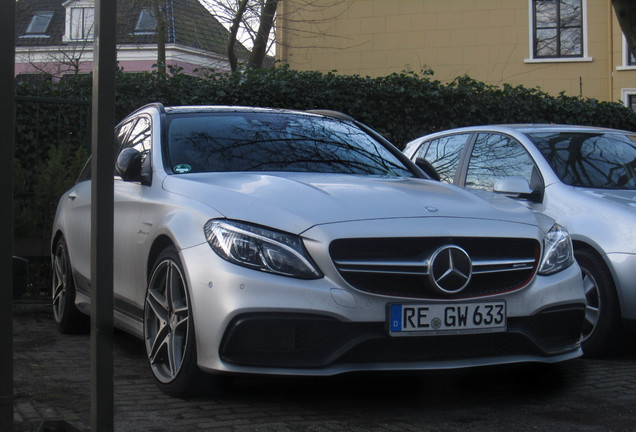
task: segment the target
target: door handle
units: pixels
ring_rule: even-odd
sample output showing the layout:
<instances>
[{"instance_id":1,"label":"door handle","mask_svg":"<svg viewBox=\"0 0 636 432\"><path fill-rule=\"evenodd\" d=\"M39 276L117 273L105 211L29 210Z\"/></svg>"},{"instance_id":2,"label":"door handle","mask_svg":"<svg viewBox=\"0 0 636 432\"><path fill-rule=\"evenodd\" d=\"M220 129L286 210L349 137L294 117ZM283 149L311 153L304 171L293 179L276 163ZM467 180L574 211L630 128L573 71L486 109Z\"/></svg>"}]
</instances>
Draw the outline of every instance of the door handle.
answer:
<instances>
[{"instance_id":1,"label":"door handle","mask_svg":"<svg viewBox=\"0 0 636 432\"><path fill-rule=\"evenodd\" d=\"M73 200L77 198L77 194L74 190L73 192L70 192L68 196L68 199Z\"/></svg>"}]
</instances>

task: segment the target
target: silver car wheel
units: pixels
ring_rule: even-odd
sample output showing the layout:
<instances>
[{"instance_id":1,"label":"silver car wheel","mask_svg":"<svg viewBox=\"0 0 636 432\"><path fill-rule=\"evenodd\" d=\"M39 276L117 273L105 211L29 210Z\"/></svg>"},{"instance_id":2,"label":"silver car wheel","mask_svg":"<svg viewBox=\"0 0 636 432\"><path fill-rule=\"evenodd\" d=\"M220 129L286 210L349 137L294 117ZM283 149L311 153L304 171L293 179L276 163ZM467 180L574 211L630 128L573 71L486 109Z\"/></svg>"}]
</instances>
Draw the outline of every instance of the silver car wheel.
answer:
<instances>
[{"instance_id":1,"label":"silver car wheel","mask_svg":"<svg viewBox=\"0 0 636 432\"><path fill-rule=\"evenodd\" d=\"M68 291L68 282L69 280L67 254L65 245L61 240L57 245L54 253L53 262L52 289L52 298L54 317L56 322L61 323L65 315Z\"/></svg>"},{"instance_id":2,"label":"silver car wheel","mask_svg":"<svg viewBox=\"0 0 636 432\"><path fill-rule=\"evenodd\" d=\"M591 272L587 268L581 267L583 284L586 300L585 316L582 331L582 336L581 341L583 342L587 340L597 327L599 321L601 306L602 308L599 286Z\"/></svg>"},{"instance_id":3,"label":"silver car wheel","mask_svg":"<svg viewBox=\"0 0 636 432\"><path fill-rule=\"evenodd\" d=\"M188 299L183 274L178 264L170 258L166 258L155 266L148 287L145 304L144 329L146 352L154 375L161 383L169 383L175 380L181 370L188 347L189 315Z\"/></svg>"}]
</instances>

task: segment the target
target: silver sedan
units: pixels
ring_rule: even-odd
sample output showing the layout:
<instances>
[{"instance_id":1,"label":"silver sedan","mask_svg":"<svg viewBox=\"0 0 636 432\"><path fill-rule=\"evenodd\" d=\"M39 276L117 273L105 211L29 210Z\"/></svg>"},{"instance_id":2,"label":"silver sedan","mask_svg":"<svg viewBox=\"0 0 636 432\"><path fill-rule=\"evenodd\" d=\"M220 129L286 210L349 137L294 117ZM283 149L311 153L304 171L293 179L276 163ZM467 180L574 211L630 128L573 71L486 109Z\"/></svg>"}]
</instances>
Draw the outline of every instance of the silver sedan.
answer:
<instances>
[{"instance_id":1,"label":"silver sedan","mask_svg":"<svg viewBox=\"0 0 636 432\"><path fill-rule=\"evenodd\" d=\"M582 276L587 298L586 317L582 333L582 345L586 355L599 357L623 347L628 331L636 329L636 132L577 126L541 125L503 125L472 127L449 130L415 139L405 147L404 153L425 168L433 166L442 181L464 187L473 191L494 191L514 197L534 210L551 217L568 229L572 237L576 258L582 269Z\"/></svg>"},{"instance_id":2,"label":"silver sedan","mask_svg":"<svg viewBox=\"0 0 636 432\"><path fill-rule=\"evenodd\" d=\"M166 107L153 103L131 114L117 126L118 153L114 186L114 281L115 325L144 339L149 365L161 390L177 397L220 386L228 375L241 373L260 374L328 375L352 371L441 369L523 362L553 363L581 356L579 338L586 301L568 232L546 216L538 215L504 197L479 198L459 188L434 182L376 132L344 115L233 107ZM53 306L58 327L63 333L75 330L90 307L90 174L88 165L76 184L60 198L52 234Z\"/></svg>"}]
</instances>

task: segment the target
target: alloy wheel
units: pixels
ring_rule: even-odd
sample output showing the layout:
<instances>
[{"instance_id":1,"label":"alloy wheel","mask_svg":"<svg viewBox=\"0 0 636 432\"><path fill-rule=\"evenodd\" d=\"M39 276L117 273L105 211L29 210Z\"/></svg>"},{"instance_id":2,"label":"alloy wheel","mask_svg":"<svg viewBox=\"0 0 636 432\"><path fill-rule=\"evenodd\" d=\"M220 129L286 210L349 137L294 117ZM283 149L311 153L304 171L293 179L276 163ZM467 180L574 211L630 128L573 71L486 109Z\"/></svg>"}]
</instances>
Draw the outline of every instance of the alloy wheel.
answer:
<instances>
[{"instance_id":1,"label":"alloy wheel","mask_svg":"<svg viewBox=\"0 0 636 432\"><path fill-rule=\"evenodd\" d=\"M153 373L158 380L163 383L170 383L176 378L183 364L185 355L187 351L189 324L189 306L183 274L179 266L174 260L167 258L156 265L151 277L146 297L144 320L144 328L146 351Z\"/></svg>"},{"instance_id":2,"label":"alloy wheel","mask_svg":"<svg viewBox=\"0 0 636 432\"><path fill-rule=\"evenodd\" d=\"M599 286L591 272L587 268L581 267L583 284L586 300L585 316L582 331L582 342L586 341L595 330L599 322L601 306L601 300Z\"/></svg>"},{"instance_id":3,"label":"alloy wheel","mask_svg":"<svg viewBox=\"0 0 636 432\"><path fill-rule=\"evenodd\" d=\"M63 242L59 242L56 247L53 259L52 292L52 298L54 317L59 324L63 319L65 315L68 291L68 282L69 278L68 269L67 255L65 246Z\"/></svg>"}]
</instances>

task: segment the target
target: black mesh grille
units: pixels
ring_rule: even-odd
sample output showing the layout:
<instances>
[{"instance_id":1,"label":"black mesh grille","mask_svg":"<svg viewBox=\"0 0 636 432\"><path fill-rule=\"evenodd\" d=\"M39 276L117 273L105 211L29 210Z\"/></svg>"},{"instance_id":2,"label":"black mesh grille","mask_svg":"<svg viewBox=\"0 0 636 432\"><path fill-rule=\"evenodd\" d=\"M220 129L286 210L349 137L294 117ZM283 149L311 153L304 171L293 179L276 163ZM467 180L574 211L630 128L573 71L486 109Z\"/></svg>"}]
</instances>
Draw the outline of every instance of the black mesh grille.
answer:
<instances>
[{"instance_id":1,"label":"black mesh grille","mask_svg":"<svg viewBox=\"0 0 636 432\"><path fill-rule=\"evenodd\" d=\"M442 237L440 238L374 238L340 239L333 241L330 246L331 257L343 278L354 287L362 291L389 296L434 299L456 299L486 296L520 289L530 282L536 272L540 250L540 243L534 239L506 238L468 238ZM450 294L440 291L429 278L427 264L434 252L447 245L458 246L467 252L473 263L473 274L468 286L459 293Z\"/></svg>"}]
</instances>

